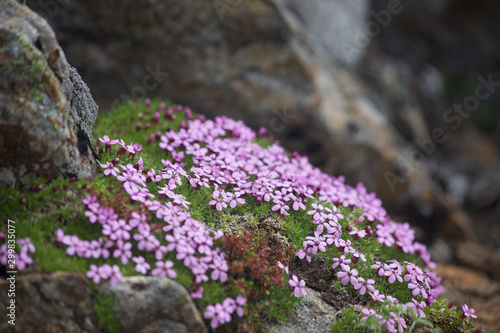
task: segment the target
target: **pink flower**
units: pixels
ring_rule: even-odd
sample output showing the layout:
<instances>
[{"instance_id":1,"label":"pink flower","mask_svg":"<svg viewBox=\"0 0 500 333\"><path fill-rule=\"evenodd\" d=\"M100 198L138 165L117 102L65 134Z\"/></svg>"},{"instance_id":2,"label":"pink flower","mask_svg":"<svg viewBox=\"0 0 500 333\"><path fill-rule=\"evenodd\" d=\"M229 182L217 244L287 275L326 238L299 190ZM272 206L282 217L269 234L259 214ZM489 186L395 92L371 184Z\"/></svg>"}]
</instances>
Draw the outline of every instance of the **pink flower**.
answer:
<instances>
[{"instance_id":1,"label":"pink flower","mask_svg":"<svg viewBox=\"0 0 500 333\"><path fill-rule=\"evenodd\" d=\"M71 235L65 235L62 240L63 243L69 247L66 249L66 253L71 256L75 254L77 251L77 246L79 245L80 241L78 237L74 235L70 236Z\"/></svg>"},{"instance_id":2,"label":"pink flower","mask_svg":"<svg viewBox=\"0 0 500 333\"><path fill-rule=\"evenodd\" d=\"M427 292L425 287L418 283L410 283L412 282L408 283L408 288L412 290L412 295L415 296L416 296L421 293L422 297L427 298L428 296Z\"/></svg>"},{"instance_id":3,"label":"pink flower","mask_svg":"<svg viewBox=\"0 0 500 333\"><path fill-rule=\"evenodd\" d=\"M414 299L412 299L412 302L409 302L405 305L415 310L417 313L419 317L426 318L426 316L422 309L426 307L426 303L423 301L419 302Z\"/></svg>"},{"instance_id":4,"label":"pink flower","mask_svg":"<svg viewBox=\"0 0 500 333\"><path fill-rule=\"evenodd\" d=\"M109 140L111 139L107 136L109 135L104 135L104 137L99 139L105 146L106 151L109 151L111 146L112 145L116 144L120 141L116 139L114 140Z\"/></svg>"},{"instance_id":5,"label":"pink flower","mask_svg":"<svg viewBox=\"0 0 500 333\"><path fill-rule=\"evenodd\" d=\"M57 242L62 242L65 235L64 236L64 231L60 228L56 230L55 235L56 233L56 238Z\"/></svg>"},{"instance_id":6,"label":"pink flower","mask_svg":"<svg viewBox=\"0 0 500 333\"><path fill-rule=\"evenodd\" d=\"M209 205L214 206L218 211L222 211L223 208L227 208L227 204L226 203L229 199L224 190L221 190L217 189L213 192L212 196L213 200L209 202Z\"/></svg>"},{"instance_id":7,"label":"pink flower","mask_svg":"<svg viewBox=\"0 0 500 333\"><path fill-rule=\"evenodd\" d=\"M97 203L97 197L95 196L87 195L85 199L84 198L83 202L86 206L90 206L92 204Z\"/></svg>"},{"instance_id":8,"label":"pink flower","mask_svg":"<svg viewBox=\"0 0 500 333\"><path fill-rule=\"evenodd\" d=\"M244 314L243 306L246 304L247 299L240 294L239 294L236 299L236 312L239 317L242 317Z\"/></svg>"},{"instance_id":9,"label":"pink flower","mask_svg":"<svg viewBox=\"0 0 500 333\"><path fill-rule=\"evenodd\" d=\"M170 278L175 279L177 275L177 274L172 268L174 264L171 260L168 260L164 262L162 261L157 261L156 264L157 268L154 269L151 274L155 276L161 277L165 277L168 275Z\"/></svg>"},{"instance_id":10,"label":"pink flower","mask_svg":"<svg viewBox=\"0 0 500 333\"><path fill-rule=\"evenodd\" d=\"M296 275L292 275L292 279L291 279L288 281L290 286L293 288L294 288L294 295L295 297L299 297L302 295L307 295L307 292L305 288L305 281L302 279L299 281Z\"/></svg>"},{"instance_id":11,"label":"pink flower","mask_svg":"<svg viewBox=\"0 0 500 333\"><path fill-rule=\"evenodd\" d=\"M150 266L142 256L138 256L140 257L133 257L132 259L136 264L135 270L139 273L143 274L143 275L147 274L147 272L150 268Z\"/></svg>"},{"instance_id":12,"label":"pink flower","mask_svg":"<svg viewBox=\"0 0 500 333\"><path fill-rule=\"evenodd\" d=\"M101 279L110 279L110 283L113 287L118 281L118 280L122 278L122 275L118 266L114 265L112 268L109 264L105 264L99 267L95 265L91 265L90 270L86 273L87 277L92 279L95 284L99 283Z\"/></svg>"},{"instance_id":13,"label":"pink flower","mask_svg":"<svg viewBox=\"0 0 500 333\"><path fill-rule=\"evenodd\" d=\"M104 164L100 164L101 168L105 169L103 173L107 177L110 175L117 177L120 171L118 168L114 166L112 162L108 162Z\"/></svg>"},{"instance_id":14,"label":"pink flower","mask_svg":"<svg viewBox=\"0 0 500 333\"><path fill-rule=\"evenodd\" d=\"M277 263L278 267L285 271L288 275L289 274L289 270L287 266L286 268L279 260Z\"/></svg>"},{"instance_id":15,"label":"pink flower","mask_svg":"<svg viewBox=\"0 0 500 333\"><path fill-rule=\"evenodd\" d=\"M110 273L110 284L111 286L115 286L120 279L122 278L122 274L119 267L117 265L113 265L111 268Z\"/></svg>"},{"instance_id":16,"label":"pink flower","mask_svg":"<svg viewBox=\"0 0 500 333\"><path fill-rule=\"evenodd\" d=\"M206 310L204 313L204 318L207 319L211 319L211 327L214 328L218 327L220 325L230 321L231 317L228 311L228 309L224 308L224 306L219 303L218 302L215 306L211 305L207 306Z\"/></svg>"},{"instance_id":17,"label":"pink flower","mask_svg":"<svg viewBox=\"0 0 500 333\"><path fill-rule=\"evenodd\" d=\"M135 228L139 226L141 224L146 222L146 216L143 214L139 214L135 212L132 212L132 214L131 218L128 222L129 226L133 228Z\"/></svg>"},{"instance_id":18,"label":"pink flower","mask_svg":"<svg viewBox=\"0 0 500 333\"><path fill-rule=\"evenodd\" d=\"M372 291L372 292L375 291L375 287L372 285L376 282L372 279L365 280L363 277L357 277L358 283L354 285L354 287L357 291L358 288L360 290L360 294L363 295L365 294L367 290Z\"/></svg>"},{"instance_id":19,"label":"pink flower","mask_svg":"<svg viewBox=\"0 0 500 333\"><path fill-rule=\"evenodd\" d=\"M101 274L97 266L93 264L91 266L90 264L90 269L91 270L87 271L86 276L91 279L96 284L100 283L101 278Z\"/></svg>"},{"instance_id":20,"label":"pink flower","mask_svg":"<svg viewBox=\"0 0 500 333\"><path fill-rule=\"evenodd\" d=\"M337 277L340 278L343 285L347 285L349 282L354 285L358 284L358 280L355 276L359 274L358 273L357 269L352 269L348 266L347 265L343 265L342 267L343 271L341 271L337 272Z\"/></svg>"},{"instance_id":21,"label":"pink flower","mask_svg":"<svg viewBox=\"0 0 500 333\"><path fill-rule=\"evenodd\" d=\"M372 296L372 301L383 301L385 299L385 295L379 293L379 290L377 290L368 293Z\"/></svg>"},{"instance_id":22,"label":"pink flower","mask_svg":"<svg viewBox=\"0 0 500 333\"><path fill-rule=\"evenodd\" d=\"M192 299L201 299L203 296L204 289L201 285L198 290L198 291L195 292L190 295Z\"/></svg>"},{"instance_id":23,"label":"pink flower","mask_svg":"<svg viewBox=\"0 0 500 333\"><path fill-rule=\"evenodd\" d=\"M340 258L333 258L333 262L332 268L336 268L340 265L341 268L344 269L343 266L348 266L349 263L351 263L351 261L350 259L346 259L345 255L341 255Z\"/></svg>"},{"instance_id":24,"label":"pink flower","mask_svg":"<svg viewBox=\"0 0 500 333\"><path fill-rule=\"evenodd\" d=\"M124 241L120 239L116 243L117 250L116 248L113 253L113 257L118 258L120 258L122 263L124 265L128 263L128 259L132 257L132 251L131 253L132 244L128 242L124 242Z\"/></svg>"},{"instance_id":25,"label":"pink flower","mask_svg":"<svg viewBox=\"0 0 500 333\"><path fill-rule=\"evenodd\" d=\"M213 259L213 263L209 265L209 268L213 269L211 276L212 280L220 280L223 284L223 282L227 281L228 277L227 273L226 273L228 269L227 262L223 259L218 258L220 257L214 257Z\"/></svg>"},{"instance_id":26,"label":"pink flower","mask_svg":"<svg viewBox=\"0 0 500 333\"><path fill-rule=\"evenodd\" d=\"M309 262L311 262L311 256L308 254L302 249L301 249L296 252L296 256L300 258L301 259L307 258L305 259Z\"/></svg>"},{"instance_id":27,"label":"pink flower","mask_svg":"<svg viewBox=\"0 0 500 333\"><path fill-rule=\"evenodd\" d=\"M313 209L307 212L308 215L313 215L313 219L315 220L319 220L323 221L325 220L327 216L324 212L325 206L324 208L322 204L317 204L313 203L312 205Z\"/></svg>"},{"instance_id":28,"label":"pink flower","mask_svg":"<svg viewBox=\"0 0 500 333\"><path fill-rule=\"evenodd\" d=\"M478 317L474 314L475 312L475 310L471 308L469 308L465 303L463 306L462 304L462 309L463 313L461 314L461 318L471 317L472 318L476 318Z\"/></svg>"},{"instance_id":29,"label":"pink flower","mask_svg":"<svg viewBox=\"0 0 500 333\"><path fill-rule=\"evenodd\" d=\"M240 192L236 193L230 193L227 193L229 202L231 208L235 208L237 204L244 204L246 201L242 198L240 198L241 194Z\"/></svg>"},{"instance_id":30,"label":"pink flower","mask_svg":"<svg viewBox=\"0 0 500 333\"><path fill-rule=\"evenodd\" d=\"M312 236L307 236L306 239L307 239L304 243L305 246L309 245L310 247L307 251L312 254L317 254L318 250L325 253L327 244L326 244L324 236L320 236L317 232L314 232L314 237Z\"/></svg>"}]
</instances>

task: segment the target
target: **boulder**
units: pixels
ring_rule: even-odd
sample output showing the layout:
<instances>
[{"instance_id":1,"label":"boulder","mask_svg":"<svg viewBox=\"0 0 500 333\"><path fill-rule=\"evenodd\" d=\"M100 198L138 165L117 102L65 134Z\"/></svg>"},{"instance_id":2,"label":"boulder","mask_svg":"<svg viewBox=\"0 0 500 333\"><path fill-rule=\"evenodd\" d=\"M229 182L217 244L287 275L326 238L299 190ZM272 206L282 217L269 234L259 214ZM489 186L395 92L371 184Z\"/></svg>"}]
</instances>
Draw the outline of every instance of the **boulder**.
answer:
<instances>
[{"instance_id":1,"label":"boulder","mask_svg":"<svg viewBox=\"0 0 500 333\"><path fill-rule=\"evenodd\" d=\"M89 286L89 281L83 274L76 272L56 272L52 273L33 273L20 276L14 276L14 287L11 287L11 280L0 279L0 286L5 292L0 293L0 305L4 308L10 305L11 299L15 300L15 325L9 324L7 320L2 320L0 324L0 332L45 333L67 333L100 332L93 309L94 302L92 298ZM99 292L113 295L114 302L115 320L121 327L121 332L141 332L188 333L206 332L206 328L200 315L186 290L178 283L167 278L135 276L136 277L123 277L115 286L105 283L98 286ZM16 296L9 296L10 289L14 290Z\"/></svg>"},{"instance_id":2,"label":"boulder","mask_svg":"<svg viewBox=\"0 0 500 333\"><path fill-rule=\"evenodd\" d=\"M310 288L306 287L307 295L302 297L297 307L290 316L290 321L280 323L274 322L270 322L264 323L265 331L271 333L295 333L312 332L325 333L330 332L330 326L344 313L340 310L337 310L323 299L320 292Z\"/></svg>"},{"instance_id":3,"label":"boulder","mask_svg":"<svg viewBox=\"0 0 500 333\"><path fill-rule=\"evenodd\" d=\"M440 192L434 188L427 169L416 160L412 150L397 141L400 136L381 108L375 104L352 69L344 64L349 60L338 46L350 40L356 27L365 28L363 22L368 10L366 1L312 1L310 6L293 0L243 1L232 7L216 7L217 1L190 0L186 1L121 1L118 8L109 0L96 4L83 1L73 1L61 4L49 12L36 1L27 1L37 11L48 15L68 56L77 67L85 68L83 75L97 93L95 97L102 106L109 107L128 99L159 95L211 116L224 114L241 119L254 128L266 126L269 134L280 140L287 149L308 155L312 163L329 173L345 175L349 184L365 183L369 191L376 191L388 208L410 205L422 219L433 219L438 210L435 206ZM331 13L349 13L355 21L327 19ZM327 37L320 31L325 29L332 32ZM358 57L363 55L364 50L360 50Z\"/></svg>"},{"instance_id":4,"label":"boulder","mask_svg":"<svg viewBox=\"0 0 500 333\"><path fill-rule=\"evenodd\" d=\"M370 8L370 0L317 0L311 1L289 0L285 0L280 2L297 14L297 18L303 26L303 30L311 41L321 44L334 59L343 65L356 65L362 58L364 54L364 47L357 48L354 42L358 37L360 33L364 33L368 12Z\"/></svg>"},{"instance_id":5,"label":"boulder","mask_svg":"<svg viewBox=\"0 0 500 333\"><path fill-rule=\"evenodd\" d=\"M196 333L207 332L206 328L202 318L191 299L185 288L176 282L167 278L134 276L130 277L123 277L114 287L107 284L100 286L101 292L114 294L115 302L113 310L117 311L116 319L122 328L122 332L132 332L151 333L155 332Z\"/></svg>"},{"instance_id":6,"label":"boulder","mask_svg":"<svg viewBox=\"0 0 500 333\"><path fill-rule=\"evenodd\" d=\"M53 179L60 176L67 177L86 178L92 176L96 171L96 163L93 150L91 130L97 116L98 108L91 95L89 89L74 68L69 65L62 50L57 43L54 33L46 21L27 7L20 5L17 1L0 0L0 183L11 186L20 181L26 181L31 175Z\"/></svg>"},{"instance_id":7,"label":"boulder","mask_svg":"<svg viewBox=\"0 0 500 333\"><path fill-rule=\"evenodd\" d=\"M0 286L3 291L0 295L0 304L3 309L10 305L10 301L15 300L15 326L10 324L5 319L0 322L0 332L42 333L66 333L95 332L99 331L94 323L94 315L92 311L93 304L88 285L88 279L79 273L69 272L56 272L54 273L36 273L19 276L14 276L14 280L0 279ZM9 296L8 290L14 289L15 296ZM15 286L11 287L12 280ZM12 276L8 273L7 278Z\"/></svg>"}]
</instances>

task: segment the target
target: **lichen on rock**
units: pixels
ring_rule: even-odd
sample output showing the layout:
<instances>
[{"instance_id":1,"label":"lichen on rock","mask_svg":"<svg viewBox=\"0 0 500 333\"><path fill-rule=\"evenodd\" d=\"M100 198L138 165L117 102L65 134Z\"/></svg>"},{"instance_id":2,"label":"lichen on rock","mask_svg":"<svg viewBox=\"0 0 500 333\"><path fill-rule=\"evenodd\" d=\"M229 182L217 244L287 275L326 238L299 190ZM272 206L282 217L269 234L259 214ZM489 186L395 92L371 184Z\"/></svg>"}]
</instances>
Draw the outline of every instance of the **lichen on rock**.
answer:
<instances>
[{"instance_id":1,"label":"lichen on rock","mask_svg":"<svg viewBox=\"0 0 500 333\"><path fill-rule=\"evenodd\" d=\"M56 41L55 34L45 20L27 8L14 1L2 0L0 4L0 125L0 182L12 186L18 181L25 182L31 176L43 177L53 179L60 176L67 177L86 178L94 175L96 171L96 164L92 149L92 126L97 116L98 109L86 85L75 70L67 62L63 52Z\"/></svg>"}]
</instances>

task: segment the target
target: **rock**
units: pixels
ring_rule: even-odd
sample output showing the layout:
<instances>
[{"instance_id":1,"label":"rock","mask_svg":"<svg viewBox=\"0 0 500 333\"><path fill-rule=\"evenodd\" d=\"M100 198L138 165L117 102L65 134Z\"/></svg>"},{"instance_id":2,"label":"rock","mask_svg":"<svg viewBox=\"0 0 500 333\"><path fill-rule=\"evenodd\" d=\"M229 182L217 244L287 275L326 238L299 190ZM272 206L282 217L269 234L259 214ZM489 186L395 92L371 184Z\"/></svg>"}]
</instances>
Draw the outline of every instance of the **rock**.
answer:
<instances>
[{"instance_id":1,"label":"rock","mask_svg":"<svg viewBox=\"0 0 500 333\"><path fill-rule=\"evenodd\" d=\"M122 332L140 332L144 333L161 332L192 333L207 332L202 318L193 303L187 291L179 284L167 278L134 276L122 278L115 287L107 284L100 287L101 291L107 293L112 293L116 296L114 308L117 312L116 320L122 327Z\"/></svg>"},{"instance_id":2,"label":"rock","mask_svg":"<svg viewBox=\"0 0 500 333\"><path fill-rule=\"evenodd\" d=\"M0 279L0 287L3 292L0 295L0 305L4 310L9 304L10 300L15 299L16 310L15 317L15 326L10 325L4 317L0 324L0 332L45 333L99 332L93 323L94 315L92 311L93 303L91 299L88 284L88 279L79 273L69 272L57 272L55 273L34 273L16 277L15 284L15 298L8 297L9 281L4 279Z\"/></svg>"},{"instance_id":3,"label":"rock","mask_svg":"<svg viewBox=\"0 0 500 333\"><path fill-rule=\"evenodd\" d=\"M8 297L8 292L0 292L0 304L4 309L8 306L11 299L15 299L16 309L15 326L9 325L6 319L0 322L0 332L45 333L100 332L99 328L95 324L95 315L92 310L93 302L88 284L89 280L82 273L70 272L55 272L53 273L33 273L15 277L15 298ZM122 326L122 332L140 332L145 333L158 332L187 333L206 332L204 322L186 290L180 285L172 280L165 278L136 276L122 278L115 287L111 287L108 283L97 286L102 293L113 293L115 298L116 321ZM9 281L1 278L0 287L4 290L9 290Z\"/></svg>"},{"instance_id":4,"label":"rock","mask_svg":"<svg viewBox=\"0 0 500 333\"><path fill-rule=\"evenodd\" d=\"M252 127L267 126L271 135L282 141L286 149L308 155L312 163L329 173L345 175L349 184L365 183L369 191L376 191L386 207L414 206L418 212L425 209L428 216L418 215L424 219L436 215L440 192L434 186L427 168L416 161L413 150L398 142L397 130L365 91L363 84L352 70L342 65L346 60L338 46L352 38L356 25L364 30L363 19L367 12L367 1L315 1L310 4L292 0L244 1L232 10L220 15L210 2L200 0L151 2L145 1L122 1L118 10L105 1L95 5L84 1L73 1L60 5L51 20L69 57L77 67L85 68L84 77L98 94L94 95L100 104L108 106L129 99L156 95L167 96L175 102L188 105L198 112L213 115L225 114L243 120ZM355 20L347 22L330 18L332 12L352 13ZM42 14L44 10L36 1L27 2ZM331 34L320 34L321 29L332 30ZM112 83L102 77L114 77Z\"/></svg>"},{"instance_id":5,"label":"rock","mask_svg":"<svg viewBox=\"0 0 500 333\"><path fill-rule=\"evenodd\" d=\"M321 293L310 288L306 287L307 295L303 296L299 304L291 316L289 321L281 323L269 322L264 324L264 328L270 333L292 333L315 332L330 332L330 326L338 318L342 311L335 309L321 298Z\"/></svg>"},{"instance_id":6,"label":"rock","mask_svg":"<svg viewBox=\"0 0 500 333\"><path fill-rule=\"evenodd\" d=\"M0 183L11 186L20 181L26 181L31 175L53 179L59 176L85 178L92 176L96 170L96 163L93 154L91 128L97 116L98 109L86 85L81 79L76 70L68 64L63 52L56 41L54 33L46 21L25 6L20 5L17 1L1 0L0 7L0 90Z\"/></svg>"},{"instance_id":7,"label":"rock","mask_svg":"<svg viewBox=\"0 0 500 333\"><path fill-rule=\"evenodd\" d=\"M477 242L464 242L457 244L456 254L458 262L462 264L486 273L492 278L496 280L500 280L500 251L493 251Z\"/></svg>"},{"instance_id":8,"label":"rock","mask_svg":"<svg viewBox=\"0 0 500 333\"><path fill-rule=\"evenodd\" d=\"M319 0L311 1L289 0L284 0L280 2L298 14L298 18L305 27L305 31L311 39L316 41L324 46L334 59L344 64L353 65L357 63L362 57L364 53L364 47L358 48L354 45L355 41L359 34L364 32L366 20L370 5L368 0Z\"/></svg>"},{"instance_id":9,"label":"rock","mask_svg":"<svg viewBox=\"0 0 500 333\"><path fill-rule=\"evenodd\" d=\"M500 331L500 322L497 317L500 312L500 284L490 279L483 273L467 268L454 265L450 265L438 264L435 270L443 279L442 284L447 288L443 295L448 301L454 303L460 309L463 303L474 309L477 315L481 319L478 323L482 329Z\"/></svg>"}]
</instances>

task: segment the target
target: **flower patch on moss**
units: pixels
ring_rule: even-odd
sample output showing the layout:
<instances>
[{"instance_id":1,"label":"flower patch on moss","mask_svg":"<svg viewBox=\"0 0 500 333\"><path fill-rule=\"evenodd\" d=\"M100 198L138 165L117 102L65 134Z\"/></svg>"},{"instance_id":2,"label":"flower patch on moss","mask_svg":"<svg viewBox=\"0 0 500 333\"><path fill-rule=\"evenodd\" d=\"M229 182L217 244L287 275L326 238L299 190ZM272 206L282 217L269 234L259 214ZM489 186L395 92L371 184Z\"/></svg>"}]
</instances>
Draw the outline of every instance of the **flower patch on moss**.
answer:
<instances>
[{"instance_id":1,"label":"flower patch on moss","mask_svg":"<svg viewBox=\"0 0 500 333\"><path fill-rule=\"evenodd\" d=\"M336 300L345 298L344 317L332 324L332 332L352 332L379 331L400 332L422 326L454 325L464 332L472 332L473 310L451 308L444 314L439 312L442 307L440 277L431 270L434 265L425 246L415 240L414 233L408 224L392 222L374 193L368 193L362 183L354 187L345 184L343 178L325 174L297 153L288 153L261 130L256 133L239 121L224 117L208 120L187 108L158 101L147 100L119 106L117 110L100 116L95 126L96 148L102 171L95 179L85 181L59 180L49 183L39 179L14 189L1 188L7 195L2 200L2 215L19 221L18 240L15 257L17 267L41 271L64 270L81 270L94 283L115 283L124 275L142 274L174 278L188 289L210 328L219 331L260 331L262 320L286 320L306 290L306 285L322 291L325 299L337 307ZM7 242L0 247L0 264L6 266L9 253ZM100 327L115 327L109 323Z\"/></svg>"}]
</instances>

